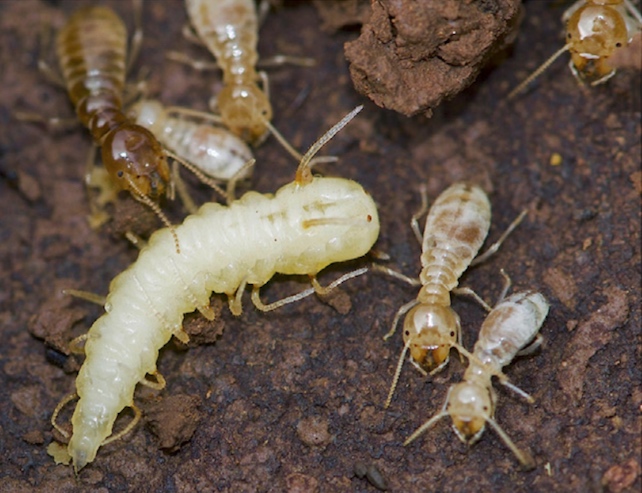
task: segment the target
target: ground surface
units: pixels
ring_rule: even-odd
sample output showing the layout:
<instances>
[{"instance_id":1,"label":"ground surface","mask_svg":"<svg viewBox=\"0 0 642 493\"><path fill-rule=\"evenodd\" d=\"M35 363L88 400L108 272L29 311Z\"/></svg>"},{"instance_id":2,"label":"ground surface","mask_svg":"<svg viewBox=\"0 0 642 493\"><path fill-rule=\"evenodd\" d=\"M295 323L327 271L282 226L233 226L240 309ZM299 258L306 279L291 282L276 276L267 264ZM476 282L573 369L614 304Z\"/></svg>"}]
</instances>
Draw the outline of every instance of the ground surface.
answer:
<instances>
[{"instance_id":1,"label":"ground surface","mask_svg":"<svg viewBox=\"0 0 642 493\"><path fill-rule=\"evenodd\" d=\"M45 451L52 438L50 414L62 397L72 391L77 363L33 336L33 332L64 351L64 342L86 330L101 313L100 307L60 295L60 288L71 287L105 294L110 280L135 260L137 251L113 231L137 225L122 211L126 225L95 231L87 226L88 203L82 180L90 138L80 127L61 134L11 119L16 109L52 116L73 116L65 94L45 81L36 69L39 25L59 25L82 2L0 1L0 53L3 70L0 97L0 173L2 290L0 294L0 455L0 492L54 491L375 491L374 486L354 475L376 465L392 491L639 491L641 486L640 283L641 104L639 71L622 71L606 85L591 90L580 88L562 61L556 63L531 91L509 104L499 104L504 95L559 46L563 2L526 2L526 15L515 48L501 64L483 73L471 89L437 109L432 119L406 117L378 108L353 90L342 45L357 38L358 31L324 32L313 4L295 2L268 16L261 31L260 53L264 56L283 53L314 57L316 68L284 67L270 72L275 125L299 148L304 148L358 103L366 108L327 148L342 159L319 170L360 181L380 205L381 233L377 248L391 255L390 265L413 277L419 271L419 249L407 221L419 205L418 184L425 183L432 198L456 180L469 179L482 184L490 194L493 208L492 242L524 207L530 214L495 257L465 274L461 282L491 301L499 293L501 266L511 274L515 289L539 289L551 302L551 312L541 331L547 342L541 351L506 368L512 381L533 395L537 402L530 406L501 388L496 419L519 446L532 452L538 468L523 473L514 457L491 429L470 449L459 442L445 420L414 444L404 448L401 441L441 406L449 384L459 380L463 368L456 357L442 374L427 380L407 364L390 410L382 408L402 344L400 336L381 341L398 307L415 297L417 290L373 273L345 285L353 306L345 316L313 297L266 315L250 307L237 319L225 309L215 326L189 315L187 325L202 336L187 350L172 342L161 353L158 367L167 380L166 390L136 392L145 422L125 438L100 449L97 459L76 478L71 468L55 464ZM150 68L150 92L165 102L205 109L209 96L220 87L217 73L200 74L164 59L165 50L177 49L205 59L207 54L180 37L185 17L181 1L146 4L144 22L147 35L139 63ZM252 188L268 193L292 179L295 164L272 139L259 148ZM452 302L463 320L464 344L471 348L484 315L477 305L459 297ZM301 284L276 278L264 294L270 301L302 289ZM322 277L324 283L373 259L338 266ZM131 2L108 2L131 24ZM165 206L175 223L184 217L180 205ZM196 200L205 200L209 192L190 181ZM221 329L225 330L217 343L199 344Z\"/></svg>"}]
</instances>

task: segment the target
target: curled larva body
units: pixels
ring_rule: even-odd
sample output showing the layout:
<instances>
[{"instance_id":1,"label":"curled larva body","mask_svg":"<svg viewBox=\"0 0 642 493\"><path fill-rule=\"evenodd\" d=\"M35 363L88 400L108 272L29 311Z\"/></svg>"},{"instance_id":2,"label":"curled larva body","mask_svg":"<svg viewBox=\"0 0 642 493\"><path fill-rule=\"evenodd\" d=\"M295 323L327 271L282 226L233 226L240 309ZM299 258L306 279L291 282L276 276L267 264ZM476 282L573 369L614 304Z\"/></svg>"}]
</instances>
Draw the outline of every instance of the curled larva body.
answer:
<instances>
[{"instance_id":1,"label":"curled larva body","mask_svg":"<svg viewBox=\"0 0 642 493\"><path fill-rule=\"evenodd\" d=\"M220 180L241 179L247 176L252 168L245 167L248 171L244 174L238 174L253 157L252 152L245 142L225 128L207 123L201 123L173 114L158 101L154 100L141 100L132 106L129 111L139 125L144 126L157 136L164 146L189 163L195 166L209 177Z\"/></svg>"},{"instance_id":2,"label":"curled larva body","mask_svg":"<svg viewBox=\"0 0 642 493\"><path fill-rule=\"evenodd\" d=\"M272 117L272 109L267 95L258 85L259 77L255 67L258 59L257 45L258 39L258 17L253 0L218 0L213 2L205 0L186 0L186 7L191 23L200 38L214 56L223 72L224 86L218 96L217 103L223 122L235 133L250 142L257 142L267 133L266 121L270 121Z\"/></svg>"},{"instance_id":3,"label":"curled larva body","mask_svg":"<svg viewBox=\"0 0 642 493\"><path fill-rule=\"evenodd\" d=\"M489 422L523 465L528 468L533 467L533 461L529 454L520 450L494 420L496 401L496 394L492 386L492 376L499 376L501 381L531 400L529 395L509 384L502 372L502 368L510 363L519 352L528 346L538 345L537 341L533 341L540 329L548 313L549 305L540 293L529 291L513 294L499 303L489 314L483 324L467 369L464 374L462 382L451 386L441 411L427 421L406 440L405 445L410 443L436 423L441 418L449 415L453 423L453 428L457 435L464 443L471 444L478 440Z\"/></svg>"},{"instance_id":4,"label":"curled larva body","mask_svg":"<svg viewBox=\"0 0 642 493\"><path fill-rule=\"evenodd\" d=\"M210 294L214 292L232 295L247 284L262 286L276 273L314 275L330 264L360 257L368 252L378 236L379 226L376 208L372 199L357 182L336 178L313 178L310 183L301 184L294 182L283 187L273 196L250 192L227 207L209 202L175 229L181 244L181 252L177 253L170 233L166 228L153 234L147 247L142 250L136 262L112 281L105 308L107 312L90 329L85 346L87 357L75 383L79 400L72 419L73 433L67 448L77 471L93 460L100 445L110 434L117 415L124 407L133 405L133 389L149 373L154 373L159 349L174 335L183 340L187 337L181 330L182 315L197 309L207 313Z\"/></svg>"},{"instance_id":5,"label":"curled larva body","mask_svg":"<svg viewBox=\"0 0 642 493\"><path fill-rule=\"evenodd\" d=\"M68 93L79 119L89 130L96 144L101 146L103 164L111 177L122 189L131 191L138 198L157 200L165 193L170 179L170 172L163 149L151 132L145 128L130 121L123 112L122 105L126 65L127 35L124 23L110 8L100 6L80 8L57 34L56 45L57 55Z\"/></svg>"}]
</instances>

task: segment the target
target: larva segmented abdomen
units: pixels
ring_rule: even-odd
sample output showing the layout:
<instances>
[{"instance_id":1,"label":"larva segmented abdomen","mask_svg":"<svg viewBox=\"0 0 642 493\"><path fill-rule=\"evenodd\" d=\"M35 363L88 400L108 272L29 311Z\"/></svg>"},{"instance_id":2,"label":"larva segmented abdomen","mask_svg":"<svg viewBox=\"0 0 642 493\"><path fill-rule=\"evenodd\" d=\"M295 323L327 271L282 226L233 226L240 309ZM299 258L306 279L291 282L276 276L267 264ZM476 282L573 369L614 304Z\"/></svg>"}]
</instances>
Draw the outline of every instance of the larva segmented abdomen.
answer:
<instances>
[{"instance_id":1,"label":"larva segmented abdomen","mask_svg":"<svg viewBox=\"0 0 642 493\"><path fill-rule=\"evenodd\" d=\"M136 118L136 122L152 131L163 144L179 156L197 167L207 175L213 178L227 181L234 177L253 156L249 147L239 138L224 128L183 118L170 116L160 102L152 100L144 100L135 104L130 111Z\"/></svg>"},{"instance_id":2,"label":"larva segmented abdomen","mask_svg":"<svg viewBox=\"0 0 642 493\"><path fill-rule=\"evenodd\" d=\"M258 59L257 47L258 37L258 21L254 4L252 0L218 0L214 2L208 2L204 0L186 0L186 6L191 22L203 41L216 58L219 65L223 71L225 83L238 83L244 81L255 81L257 76L254 68Z\"/></svg>"},{"instance_id":3,"label":"larva segmented abdomen","mask_svg":"<svg viewBox=\"0 0 642 493\"><path fill-rule=\"evenodd\" d=\"M93 460L100 445L110 434L118 413L132 402L135 385L155 369L158 352L173 334L185 340L181 325L184 314L208 305L211 292L233 294L243 282L258 286L265 284L275 273L292 274L316 274L330 264L360 257L367 253L376 240L379 230L378 215L372 198L354 181L335 178L317 178L305 185L291 183L281 188L275 196L249 192L226 208L217 204L206 204L174 230L181 244L180 254L176 251L172 234L167 228L154 233L134 264L112 281L105 308L106 312L90 329L86 345L87 356L76 382L79 400L72 419L73 433L68 449L77 470Z\"/></svg>"},{"instance_id":4,"label":"larva segmented abdomen","mask_svg":"<svg viewBox=\"0 0 642 493\"><path fill-rule=\"evenodd\" d=\"M545 298L540 293L531 291L515 293L499 303L489 314L482 325L477 341L474 347L474 355L482 362L492 365L495 370L499 371L511 362L519 351L530 343L536 335L548 314L549 306ZM476 363L472 362L471 367Z\"/></svg>"},{"instance_id":5,"label":"larva segmented abdomen","mask_svg":"<svg viewBox=\"0 0 642 493\"><path fill-rule=\"evenodd\" d=\"M112 126L107 122L92 122L92 118L99 111L105 114L105 109L119 114L109 116L113 118L120 117L119 122L126 120L120 111L122 104L122 95L125 79L125 65L127 41L126 29L121 19L110 9L103 7L85 7L76 12L58 35L56 45L58 58L70 98L82 123L89 128L96 141L100 141L106 130Z\"/></svg>"},{"instance_id":6,"label":"larva segmented abdomen","mask_svg":"<svg viewBox=\"0 0 642 493\"><path fill-rule=\"evenodd\" d=\"M490 226L491 210L487 196L478 186L462 183L458 183L451 186L439 196L429 211L425 226L421 259L423 268L419 278L423 286L418 297L418 301L443 305L450 305L450 291L457 286L459 278L476 256L486 237Z\"/></svg>"}]
</instances>

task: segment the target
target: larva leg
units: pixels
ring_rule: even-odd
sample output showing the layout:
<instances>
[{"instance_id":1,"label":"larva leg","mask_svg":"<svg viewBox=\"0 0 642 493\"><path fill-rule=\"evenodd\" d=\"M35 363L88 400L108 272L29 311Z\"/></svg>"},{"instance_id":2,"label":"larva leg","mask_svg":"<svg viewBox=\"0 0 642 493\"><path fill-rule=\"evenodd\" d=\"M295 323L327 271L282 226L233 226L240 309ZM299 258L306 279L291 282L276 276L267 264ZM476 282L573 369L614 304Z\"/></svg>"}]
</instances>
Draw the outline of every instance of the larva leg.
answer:
<instances>
[{"instance_id":1,"label":"larva leg","mask_svg":"<svg viewBox=\"0 0 642 493\"><path fill-rule=\"evenodd\" d=\"M70 295L99 305L104 306L106 301L106 297L90 292L86 291L71 289L63 289L62 292L66 295Z\"/></svg>"},{"instance_id":2,"label":"larva leg","mask_svg":"<svg viewBox=\"0 0 642 493\"><path fill-rule=\"evenodd\" d=\"M488 312L492 311L492 307L485 302L475 291L470 288L466 287L453 288L452 293L459 295L463 295L468 296L475 300L479 304Z\"/></svg>"},{"instance_id":3,"label":"larva leg","mask_svg":"<svg viewBox=\"0 0 642 493\"><path fill-rule=\"evenodd\" d=\"M266 304L263 303L260 298L260 286L253 286L252 290L251 299L255 307L260 311L267 312L274 310L283 306L300 300L309 296L315 293L314 288L310 288L294 295L282 299L272 303Z\"/></svg>"},{"instance_id":4,"label":"larva leg","mask_svg":"<svg viewBox=\"0 0 642 493\"><path fill-rule=\"evenodd\" d=\"M372 270L380 272L405 282L413 286L420 286L421 284L420 280L415 278L411 278L392 269L388 267L377 265L379 264L372 264Z\"/></svg>"},{"instance_id":5,"label":"larva leg","mask_svg":"<svg viewBox=\"0 0 642 493\"><path fill-rule=\"evenodd\" d=\"M115 434L109 437L102 442L101 447L121 438L125 435L130 432L139 421L141 417L141 410L133 403L129 406L134 413L134 417L130 423L122 430Z\"/></svg>"},{"instance_id":6,"label":"larva leg","mask_svg":"<svg viewBox=\"0 0 642 493\"><path fill-rule=\"evenodd\" d=\"M253 158L244 164L230 179L227 184L226 190L228 205L235 200L235 196L236 184L241 180L248 174L250 169L255 165L256 159Z\"/></svg>"},{"instance_id":7,"label":"larva leg","mask_svg":"<svg viewBox=\"0 0 642 493\"><path fill-rule=\"evenodd\" d=\"M155 380L151 380L146 376L139 382L143 385L156 390L160 390L164 389L166 385L166 381L162 375L156 369L154 372L149 374L154 376Z\"/></svg>"},{"instance_id":8,"label":"larva leg","mask_svg":"<svg viewBox=\"0 0 642 493\"><path fill-rule=\"evenodd\" d=\"M134 233L130 231L126 231L128 232L125 232L125 236L128 241L139 250L141 250L147 245L147 241L142 238Z\"/></svg>"},{"instance_id":9,"label":"larva leg","mask_svg":"<svg viewBox=\"0 0 642 493\"><path fill-rule=\"evenodd\" d=\"M242 313L242 295L244 291L247 284L247 282L244 278L234 295L228 295L228 302L229 308L232 314L239 317Z\"/></svg>"},{"instance_id":10,"label":"larva leg","mask_svg":"<svg viewBox=\"0 0 642 493\"><path fill-rule=\"evenodd\" d=\"M60 434L66 438L70 438L70 433L66 430L59 426L57 422L57 418L62 408L70 402L78 397L77 393L74 392L66 396L59 402L54 411L51 418L51 424Z\"/></svg>"},{"instance_id":11,"label":"larva leg","mask_svg":"<svg viewBox=\"0 0 642 493\"><path fill-rule=\"evenodd\" d=\"M331 291L338 287L341 284L348 280L359 276L367 272L369 270L366 268L360 268L343 275L334 281L326 287L322 286L318 281L315 275L310 275L310 280L314 290L318 296L325 296L331 293Z\"/></svg>"},{"instance_id":12,"label":"larva leg","mask_svg":"<svg viewBox=\"0 0 642 493\"><path fill-rule=\"evenodd\" d=\"M384 341L390 338L395 332L400 318L404 315L411 309L420 302L416 300L407 303L400 307L395 316L393 320L391 328L387 334L382 337Z\"/></svg>"},{"instance_id":13,"label":"larva leg","mask_svg":"<svg viewBox=\"0 0 642 493\"><path fill-rule=\"evenodd\" d=\"M525 209L518 216L509 226L506 230L497 241L488 248L484 253L479 255L470 263L470 267L477 265L485 261L490 257L497 252L501 245L505 240L512 232L522 221L529 211Z\"/></svg>"},{"instance_id":14,"label":"larva leg","mask_svg":"<svg viewBox=\"0 0 642 493\"><path fill-rule=\"evenodd\" d=\"M76 354L84 354L85 351L84 348L85 343L88 338L88 334L86 333L75 338L70 341L68 347L71 353Z\"/></svg>"}]
</instances>

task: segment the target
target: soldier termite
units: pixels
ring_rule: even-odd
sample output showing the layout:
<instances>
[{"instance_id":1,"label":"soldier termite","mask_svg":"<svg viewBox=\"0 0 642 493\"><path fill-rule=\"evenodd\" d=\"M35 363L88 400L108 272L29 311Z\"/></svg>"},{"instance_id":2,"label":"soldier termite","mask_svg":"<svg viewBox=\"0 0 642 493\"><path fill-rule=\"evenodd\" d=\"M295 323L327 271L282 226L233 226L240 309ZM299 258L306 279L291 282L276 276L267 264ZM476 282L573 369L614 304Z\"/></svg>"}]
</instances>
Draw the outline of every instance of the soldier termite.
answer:
<instances>
[{"instance_id":1,"label":"soldier termite","mask_svg":"<svg viewBox=\"0 0 642 493\"><path fill-rule=\"evenodd\" d=\"M207 203L175 229L182 246L180 254L173 247L168 229L156 231L133 265L113 279L105 305L106 313L95 322L85 338L86 359L76 380L76 393L64 399L54 412L52 423L61 433L70 435L55 423L61 407L78 395L78 402L72 418L73 431L66 452L77 471L93 460L101 444L119 437L134 425L108 438L118 415L126 406L136 410L133 400L135 386L140 382L162 388L164 382L155 369L158 352L173 336L186 343L188 336L182 329L182 315L197 309L210 320L215 316L208 302L212 292L228 294L231 313L240 316L242 295L247 285L252 285L252 302L261 311L269 311L314 293L322 295L342 282L366 271L362 269L346 274L326 288L319 284L316 277L327 265L364 256L376 241L379 231L377 210L372 198L354 181L337 178L312 177L309 163L316 152L360 111L361 106L345 117L314 144L302 159L293 182L284 186L273 195L249 192L227 207L214 203ZM259 290L275 273L310 276L313 287L303 292L267 305L260 300ZM157 375L156 382L148 382L146 374Z\"/></svg>"},{"instance_id":2,"label":"soldier termite","mask_svg":"<svg viewBox=\"0 0 642 493\"><path fill-rule=\"evenodd\" d=\"M451 386L441 410L417 429L403 444L408 445L445 416L451 416L454 431L464 443L473 444L479 439L488 422L515 455L523 466L528 469L534 467L534 462L530 455L517 447L494 419L497 397L492 385L492 376L499 376L501 381L532 402L532 398L527 394L508 382L502 372L502 368L510 363L517 354L530 352L541 343L536 337L548 313L549 305L541 293L526 291L514 294L500 301L492 310L483 323L472 355L462 348L459 349L469 357L469 365L464 374L462 382Z\"/></svg>"},{"instance_id":3,"label":"soldier termite","mask_svg":"<svg viewBox=\"0 0 642 493\"><path fill-rule=\"evenodd\" d=\"M609 60L616 50L629 44L633 38L642 28L642 16L630 0L579 0L566 10L562 18L566 25L566 44L550 57L525 80L509 93L507 99L511 99L520 93L536 78L543 72L560 56L567 51L572 55L568 65L575 77L582 82L586 81L593 86L603 83L615 74L616 69L609 64Z\"/></svg>"},{"instance_id":4,"label":"soldier termite","mask_svg":"<svg viewBox=\"0 0 642 493\"><path fill-rule=\"evenodd\" d=\"M399 379L406 351L410 351L411 362L424 375L433 374L443 369L448 362L451 347L457 342L461 345L461 332L459 315L451 308L450 292L472 295L486 310L491 308L470 289L457 288L459 278L468 267L482 262L495 253L503 241L521 221L525 215L525 210L517 217L500 238L484 254L477 256L490 228L491 208L486 194L476 184L456 183L440 194L428 212L422 241L417 220L427 211L426 189L422 190L423 209L413 216L411 224L415 234L422 244L421 262L422 266L419 280L412 279L385 267L375 266L375 270L381 271L414 285L422 284L417 298L401 307L396 314L390 331L384 336L384 341L393 335L400 318L406 313L403 330L404 345L384 407L388 407Z\"/></svg>"}]
</instances>

